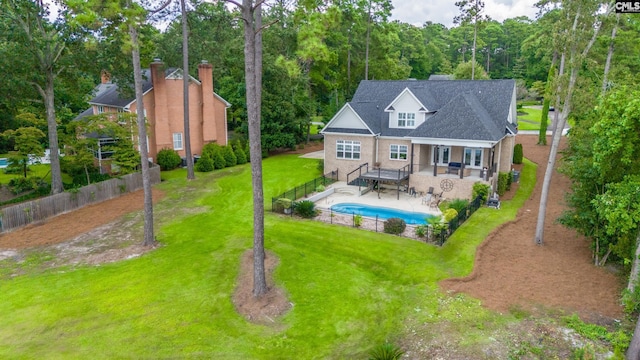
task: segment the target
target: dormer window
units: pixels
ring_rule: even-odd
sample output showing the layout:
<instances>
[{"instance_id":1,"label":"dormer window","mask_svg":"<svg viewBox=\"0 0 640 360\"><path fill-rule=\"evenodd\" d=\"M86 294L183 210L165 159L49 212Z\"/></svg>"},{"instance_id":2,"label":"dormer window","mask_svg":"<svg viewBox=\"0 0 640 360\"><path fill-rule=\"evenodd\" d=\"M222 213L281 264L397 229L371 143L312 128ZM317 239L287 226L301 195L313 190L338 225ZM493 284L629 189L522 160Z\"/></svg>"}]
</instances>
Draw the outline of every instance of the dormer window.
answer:
<instances>
[{"instance_id":1,"label":"dormer window","mask_svg":"<svg viewBox=\"0 0 640 360\"><path fill-rule=\"evenodd\" d=\"M415 113L407 113L402 112L398 113L398 127L415 127Z\"/></svg>"}]
</instances>

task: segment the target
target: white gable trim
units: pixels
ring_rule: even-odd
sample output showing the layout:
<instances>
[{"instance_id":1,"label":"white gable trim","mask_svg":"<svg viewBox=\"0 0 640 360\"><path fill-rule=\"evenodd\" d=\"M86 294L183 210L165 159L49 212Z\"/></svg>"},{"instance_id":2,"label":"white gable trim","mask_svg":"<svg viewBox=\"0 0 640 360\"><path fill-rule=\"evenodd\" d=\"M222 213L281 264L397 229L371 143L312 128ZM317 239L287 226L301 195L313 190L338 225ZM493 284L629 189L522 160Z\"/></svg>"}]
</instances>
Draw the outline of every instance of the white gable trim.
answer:
<instances>
[{"instance_id":1,"label":"white gable trim","mask_svg":"<svg viewBox=\"0 0 640 360\"><path fill-rule=\"evenodd\" d=\"M385 108L384 112L392 112L396 109L392 106L406 93L410 94L413 99L418 103L421 109L420 112L429 112L429 111L426 106L420 102L414 94L407 88L406 88Z\"/></svg>"},{"instance_id":2,"label":"white gable trim","mask_svg":"<svg viewBox=\"0 0 640 360\"><path fill-rule=\"evenodd\" d=\"M338 121L344 113L348 111L352 113L361 123L363 128L368 130L371 134L375 134L362 119L356 111L351 107L349 103L347 103L341 108L320 132L320 134L324 134L324 130L333 127L334 123ZM369 135L367 134L350 134L353 135ZM334 132L330 134L335 134Z\"/></svg>"},{"instance_id":3,"label":"white gable trim","mask_svg":"<svg viewBox=\"0 0 640 360\"><path fill-rule=\"evenodd\" d=\"M183 79L184 74L182 69L178 68L176 68L173 72L164 77L166 78L164 79L173 80L178 80ZM199 85L201 84L201 82L190 75L189 76L189 81L191 81Z\"/></svg>"}]
</instances>

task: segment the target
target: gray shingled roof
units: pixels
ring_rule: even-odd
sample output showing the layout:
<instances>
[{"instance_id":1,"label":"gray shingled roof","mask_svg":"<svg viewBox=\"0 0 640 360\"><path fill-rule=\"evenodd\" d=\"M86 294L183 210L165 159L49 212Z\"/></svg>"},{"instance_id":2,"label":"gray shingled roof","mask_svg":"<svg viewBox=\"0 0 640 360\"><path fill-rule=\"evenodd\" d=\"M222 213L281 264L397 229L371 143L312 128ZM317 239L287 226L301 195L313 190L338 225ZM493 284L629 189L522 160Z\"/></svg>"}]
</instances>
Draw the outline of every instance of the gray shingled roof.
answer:
<instances>
[{"instance_id":1,"label":"gray shingled roof","mask_svg":"<svg viewBox=\"0 0 640 360\"><path fill-rule=\"evenodd\" d=\"M116 85L98 92L94 98L88 102L90 104L101 105L113 107L122 108L129 104L135 100L135 96L127 97L121 97L118 91L118 86ZM143 94L152 88L152 83L149 69L143 69L142 74L143 82L142 86ZM175 68L169 68L165 70L165 77L177 69Z\"/></svg>"},{"instance_id":2,"label":"gray shingled roof","mask_svg":"<svg viewBox=\"0 0 640 360\"><path fill-rule=\"evenodd\" d=\"M373 135L369 130L365 129L344 128L329 128L325 130L325 132L338 133L363 134L369 134Z\"/></svg>"},{"instance_id":3,"label":"gray shingled roof","mask_svg":"<svg viewBox=\"0 0 640 360\"><path fill-rule=\"evenodd\" d=\"M509 128L513 132L516 128L507 122L515 84L515 80L401 80L399 81L361 81L350 105L375 133L379 133L383 136L399 136L496 141L502 138ZM409 89L424 106L431 112L435 111L435 115L429 117L427 121L417 129L397 129L389 128L389 115L384 110L405 88ZM325 129L325 132L332 132L332 129Z\"/></svg>"}]
</instances>

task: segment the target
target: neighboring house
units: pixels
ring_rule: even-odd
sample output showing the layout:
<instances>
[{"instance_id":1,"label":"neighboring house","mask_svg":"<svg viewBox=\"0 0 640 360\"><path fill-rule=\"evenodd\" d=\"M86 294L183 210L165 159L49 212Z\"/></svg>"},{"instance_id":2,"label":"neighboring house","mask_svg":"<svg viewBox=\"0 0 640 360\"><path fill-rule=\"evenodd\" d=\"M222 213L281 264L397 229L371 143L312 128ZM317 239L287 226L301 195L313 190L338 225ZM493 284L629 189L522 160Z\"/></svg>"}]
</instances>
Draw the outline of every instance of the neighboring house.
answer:
<instances>
[{"instance_id":1,"label":"neighboring house","mask_svg":"<svg viewBox=\"0 0 640 360\"><path fill-rule=\"evenodd\" d=\"M185 149L183 95L183 70L175 68L165 69L163 63L157 60L151 64L150 69L143 70L144 111L147 121L148 148L150 160L155 161L158 152L163 149L174 149L184 158L186 154ZM198 67L198 80L190 76L189 95L189 120L191 151L193 155L201 154L203 146L208 143L215 142L221 145L227 145L227 109L231 105L213 91L212 65L203 61ZM88 102L92 106L75 119L95 114L125 112L137 113L138 109L135 97L124 97L119 93L117 85L112 83L103 75L101 84L96 88L94 98ZM102 160L108 158L111 153L97 151L96 156L100 161L101 169L103 164ZM104 138L99 143L105 145L115 140Z\"/></svg>"},{"instance_id":2,"label":"neighboring house","mask_svg":"<svg viewBox=\"0 0 640 360\"><path fill-rule=\"evenodd\" d=\"M511 171L514 144L517 131L516 88L514 80L404 80L400 81L362 81L352 100L341 109L321 131L325 138L325 171L338 170L339 179L352 183L387 183L399 189L407 189L425 193L433 186L435 193L444 192L446 198L470 198L473 184L479 180L497 188L497 173Z\"/></svg>"}]
</instances>

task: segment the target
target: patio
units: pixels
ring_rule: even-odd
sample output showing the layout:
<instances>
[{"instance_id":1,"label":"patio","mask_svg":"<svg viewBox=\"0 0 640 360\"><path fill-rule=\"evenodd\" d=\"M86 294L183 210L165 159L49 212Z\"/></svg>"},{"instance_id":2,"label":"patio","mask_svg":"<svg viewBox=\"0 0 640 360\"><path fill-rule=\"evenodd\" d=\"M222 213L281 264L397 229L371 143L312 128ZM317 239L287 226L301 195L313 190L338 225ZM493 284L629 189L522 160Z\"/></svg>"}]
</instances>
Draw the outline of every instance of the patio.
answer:
<instances>
[{"instance_id":1,"label":"patio","mask_svg":"<svg viewBox=\"0 0 640 360\"><path fill-rule=\"evenodd\" d=\"M428 204L423 203L423 198L417 194L411 196L408 192L402 191L398 192L394 184L383 184L379 194L377 191L370 191L362 195L359 193L366 188L352 185L348 185L343 180L330 185L335 189L334 193L316 202L316 206L320 209L327 210L333 205L341 203L355 203L373 206L390 208L413 212L426 213L432 215L441 215L440 210L436 207L432 207Z\"/></svg>"}]
</instances>

